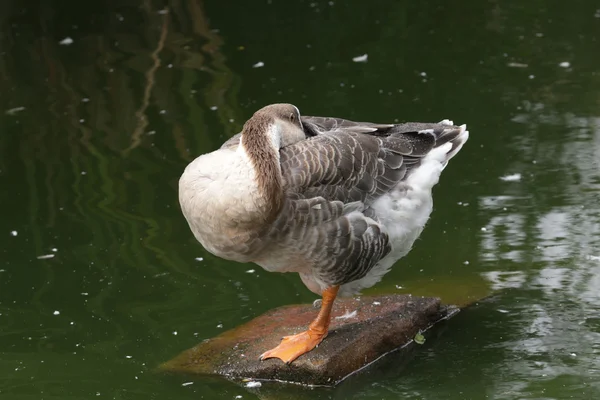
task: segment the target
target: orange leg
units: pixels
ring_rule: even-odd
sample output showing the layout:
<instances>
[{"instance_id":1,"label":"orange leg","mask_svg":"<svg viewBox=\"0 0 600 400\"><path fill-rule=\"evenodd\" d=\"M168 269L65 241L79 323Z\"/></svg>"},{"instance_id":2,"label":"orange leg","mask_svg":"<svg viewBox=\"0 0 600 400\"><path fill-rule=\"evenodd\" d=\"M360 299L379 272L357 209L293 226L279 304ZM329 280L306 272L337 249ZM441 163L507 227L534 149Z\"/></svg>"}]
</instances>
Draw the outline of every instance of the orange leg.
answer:
<instances>
[{"instance_id":1,"label":"orange leg","mask_svg":"<svg viewBox=\"0 0 600 400\"><path fill-rule=\"evenodd\" d=\"M322 304L318 315L314 321L309 325L308 330L295 335L284 337L281 343L275 348L263 353L260 357L261 360L272 358L278 358L286 363L290 363L300 356L312 350L327 336L333 303L339 290L339 286L334 286L324 290L322 294Z\"/></svg>"}]
</instances>

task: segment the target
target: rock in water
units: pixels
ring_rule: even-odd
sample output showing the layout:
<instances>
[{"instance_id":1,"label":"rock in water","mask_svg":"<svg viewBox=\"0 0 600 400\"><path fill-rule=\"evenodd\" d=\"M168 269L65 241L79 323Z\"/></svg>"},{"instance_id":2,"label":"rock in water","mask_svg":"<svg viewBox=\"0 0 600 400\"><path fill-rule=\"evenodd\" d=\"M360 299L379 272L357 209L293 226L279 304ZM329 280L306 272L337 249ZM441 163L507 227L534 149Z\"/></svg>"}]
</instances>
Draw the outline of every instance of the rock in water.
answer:
<instances>
[{"instance_id":1,"label":"rock in water","mask_svg":"<svg viewBox=\"0 0 600 400\"><path fill-rule=\"evenodd\" d=\"M304 331L319 311L311 305L296 305L281 307L268 312L237 328L225 332L215 338L209 339L186 351L161 366L160 370L187 374L218 375L235 379L247 378L259 380L276 380L311 385L321 385L334 386L346 377L388 353L411 342L416 334L451 316L459 310L455 306L442 306L439 299L406 295L389 295L351 299L337 299L333 309L329 335L318 347L288 365L277 359L259 360L259 356L265 351L278 345L282 337Z\"/></svg>"}]
</instances>

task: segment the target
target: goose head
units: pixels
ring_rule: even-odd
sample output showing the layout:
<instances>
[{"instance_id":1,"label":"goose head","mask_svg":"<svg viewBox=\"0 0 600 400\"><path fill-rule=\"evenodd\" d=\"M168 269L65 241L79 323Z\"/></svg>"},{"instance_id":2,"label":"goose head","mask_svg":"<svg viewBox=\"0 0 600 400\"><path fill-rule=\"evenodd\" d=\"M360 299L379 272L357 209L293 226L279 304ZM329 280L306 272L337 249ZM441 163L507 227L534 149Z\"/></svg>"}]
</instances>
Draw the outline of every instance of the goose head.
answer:
<instances>
[{"instance_id":1,"label":"goose head","mask_svg":"<svg viewBox=\"0 0 600 400\"><path fill-rule=\"evenodd\" d=\"M256 144L264 145L268 144L270 148L278 152L280 148L290 145L306 138L305 133L303 129L298 108L291 104L280 103L266 106L255 112L253 116L245 123L242 132L242 145L246 147L246 151L254 149Z\"/></svg>"}]
</instances>

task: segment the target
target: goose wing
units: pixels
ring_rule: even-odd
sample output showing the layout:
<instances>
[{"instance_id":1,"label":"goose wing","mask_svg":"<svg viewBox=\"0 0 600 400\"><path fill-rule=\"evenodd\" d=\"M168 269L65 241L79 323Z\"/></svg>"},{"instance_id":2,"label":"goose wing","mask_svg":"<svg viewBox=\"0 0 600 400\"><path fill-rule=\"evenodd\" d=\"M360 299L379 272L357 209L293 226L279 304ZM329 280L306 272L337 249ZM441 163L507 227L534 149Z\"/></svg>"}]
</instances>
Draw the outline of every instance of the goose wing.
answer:
<instances>
[{"instance_id":1,"label":"goose wing","mask_svg":"<svg viewBox=\"0 0 600 400\"><path fill-rule=\"evenodd\" d=\"M345 202L361 201L368 204L397 186L421 161L433 148L448 142L457 137L461 131L460 127L450 125L421 123L387 124L359 123L338 118L302 117L302 123L308 138L280 150L282 171L286 191L307 198L321 196L329 200L337 200Z\"/></svg>"},{"instance_id":2,"label":"goose wing","mask_svg":"<svg viewBox=\"0 0 600 400\"><path fill-rule=\"evenodd\" d=\"M364 277L375 264L391 251L389 236L368 205L384 194L397 189L410 171L417 166L426 154L435 147L449 141L460 133L460 128L446 125L413 123L400 125L360 123L335 118L303 117L302 122L308 138L280 150L280 160L288 208L280 214L280 219L275 222L273 233L285 231L291 241L288 245L296 247L297 251L310 255L313 265L313 274L327 285L347 283Z\"/></svg>"}]
</instances>

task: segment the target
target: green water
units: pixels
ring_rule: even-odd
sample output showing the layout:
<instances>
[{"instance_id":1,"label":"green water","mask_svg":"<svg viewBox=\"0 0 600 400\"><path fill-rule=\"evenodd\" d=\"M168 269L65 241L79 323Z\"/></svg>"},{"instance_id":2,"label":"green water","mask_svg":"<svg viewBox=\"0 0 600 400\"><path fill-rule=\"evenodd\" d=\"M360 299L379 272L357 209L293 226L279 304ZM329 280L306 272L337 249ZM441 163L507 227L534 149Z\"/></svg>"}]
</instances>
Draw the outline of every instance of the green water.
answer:
<instances>
[{"instance_id":1,"label":"green water","mask_svg":"<svg viewBox=\"0 0 600 400\"><path fill-rule=\"evenodd\" d=\"M541 1L302 1L262 0L253 2L177 1L162 4L149 0L81 2L3 2L0 8L0 399L11 399L271 399L292 397L350 399L592 399L600 396L600 54L600 6L594 1L549 2ZM399 120L436 121L446 118L468 125L472 138L445 171L435 191L435 209L428 226L412 252L369 293L409 293L433 295L461 304L485 297L447 323L442 331L406 359L392 358L383 366L332 389L273 388L268 385L253 391L222 380L156 375L152 368L181 351L278 306L315 300L295 275L270 274L254 266L229 263L209 255L194 240L177 205L177 180L186 164L198 154L217 148L261 105L282 101L295 103L303 113L384 122ZM368 53L366 64L351 60Z\"/></svg>"}]
</instances>

